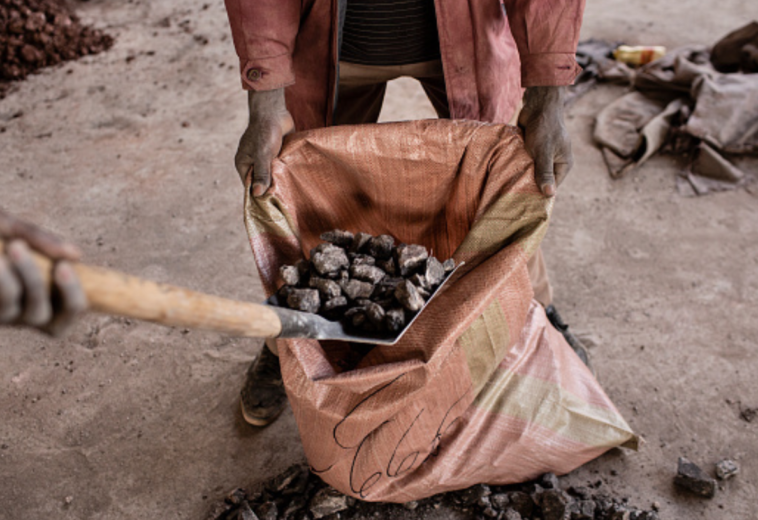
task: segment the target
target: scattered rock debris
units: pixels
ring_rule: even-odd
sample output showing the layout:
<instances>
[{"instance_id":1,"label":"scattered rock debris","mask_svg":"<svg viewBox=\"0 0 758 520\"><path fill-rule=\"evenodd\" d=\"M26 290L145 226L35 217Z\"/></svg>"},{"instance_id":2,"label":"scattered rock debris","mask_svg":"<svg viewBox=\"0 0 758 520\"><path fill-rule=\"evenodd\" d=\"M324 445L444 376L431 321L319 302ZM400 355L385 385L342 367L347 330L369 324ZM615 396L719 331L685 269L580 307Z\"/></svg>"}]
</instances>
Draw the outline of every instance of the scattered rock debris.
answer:
<instances>
[{"instance_id":1,"label":"scattered rock debris","mask_svg":"<svg viewBox=\"0 0 758 520\"><path fill-rule=\"evenodd\" d=\"M674 481L677 486L693 494L708 498L714 498L716 489L716 481L710 477L698 466L684 457L678 458L678 469Z\"/></svg>"},{"instance_id":2,"label":"scattered rock debris","mask_svg":"<svg viewBox=\"0 0 758 520\"><path fill-rule=\"evenodd\" d=\"M108 49L113 45L113 38L103 32L81 24L78 18L69 8L66 0L0 0L0 99L6 89L8 81L21 80L31 73L43 67L54 65L89 54L95 54Z\"/></svg>"},{"instance_id":3,"label":"scattered rock debris","mask_svg":"<svg viewBox=\"0 0 758 520\"><path fill-rule=\"evenodd\" d=\"M735 461L728 459L723 459L716 464L716 474L718 478L722 480L726 480L731 478L735 476L739 473L740 469L739 465Z\"/></svg>"},{"instance_id":4,"label":"scattered rock debris","mask_svg":"<svg viewBox=\"0 0 758 520\"><path fill-rule=\"evenodd\" d=\"M231 492L221 505L215 503L207 520L317 520L323 518L331 520L356 520L370 518L397 519L424 518L428 512L443 509L469 518L507 520L659 520L656 510L641 510L628 505L627 500L609 496L587 487L573 487L563 490L557 477L549 472L533 482L518 485L492 486L481 484L459 491L436 495L425 499L401 504L364 502L345 495L330 487L304 465L297 465L248 492L238 488Z\"/></svg>"},{"instance_id":5,"label":"scattered rock debris","mask_svg":"<svg viewBox=\"0 0 758 520\"><path fill-rule=\"evenodd\" d=\"M752 422L758 415L758 407L750 407L740 405L740 418L747 422Z\"/></svg>"},{"instance_id":6,"label":"scattered rock debris","mask_svg":"<svg viewBox=\"0 0 758 520\"><path fill-rule=\"evenodd\" d=\"M322 234L320 238L325 242L310 250L310 261L302 260L295 266L284 265L280 269L280 277L284 283L277 293L277 303L299 311L318 313L330 320L340 320L349 328L370 333L395 333L400 331L423 306L448 273L456 267L451 258L443 263L429 254L424 246L401 244L395 247L394 238L388 235L373 236L366 233L353 233L342 230L333 230Z\"/></svg>"}]
</instances>

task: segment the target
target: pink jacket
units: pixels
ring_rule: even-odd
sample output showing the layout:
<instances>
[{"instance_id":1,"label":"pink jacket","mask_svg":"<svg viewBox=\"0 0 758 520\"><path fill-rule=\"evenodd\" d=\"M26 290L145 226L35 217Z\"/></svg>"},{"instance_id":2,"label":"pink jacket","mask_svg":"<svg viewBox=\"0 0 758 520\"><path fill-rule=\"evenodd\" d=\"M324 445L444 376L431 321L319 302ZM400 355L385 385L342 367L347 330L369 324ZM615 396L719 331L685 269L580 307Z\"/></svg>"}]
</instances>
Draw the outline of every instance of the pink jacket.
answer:
<instances>
[{"instance_id":1,"label":"pink jacket","mask_svg":"<svg viewBox=\"0 0 758 520\"><path fill-rule=\"evenodd\" d=\"M580 70L575 58L585 0L435 0L441 54L451 118L505 123L510 120L522 96L522 87L570 85ZM236 50L239 56L243 88L257 90L267 90L285 87L287 107L293 116L298 131L331 125L336 81L337 57L338 0L225 0Z\"/></svg>"}]
</instances>

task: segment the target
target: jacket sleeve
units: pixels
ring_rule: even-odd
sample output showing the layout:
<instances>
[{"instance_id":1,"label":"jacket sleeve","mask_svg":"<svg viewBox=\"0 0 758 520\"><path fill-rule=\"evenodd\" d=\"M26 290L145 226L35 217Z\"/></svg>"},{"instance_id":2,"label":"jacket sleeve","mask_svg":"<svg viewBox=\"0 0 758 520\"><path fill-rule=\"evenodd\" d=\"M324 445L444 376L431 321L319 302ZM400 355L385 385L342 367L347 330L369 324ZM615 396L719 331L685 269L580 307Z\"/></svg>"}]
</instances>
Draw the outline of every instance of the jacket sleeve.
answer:
<instances>
[{"instance_id":1,"label":"jacket sleeve","mask_svg":"<svg viewBox=\"0 0 758 520\"><path fill-rule=\"evenodd\" d=\"M300 0L225 0L226 8L230 23L235 49L239 57L243 88L247 90L272 90L293 84L295 80L292 63L292 58L300 21Z\"/></svg>"},{"instance_id":2,"label":"jacket sleeve","mask_svg":"<svg viewBox=\"0 0 758 520\"><path fill-rule=\"evenodd\" d=\"M522 87L541 86L562 86L572 84L575 78L581 70L575 58L584 8L585 0L502 0L510 28L516 42L521 62Z\"/></svg>"}]
</instances>

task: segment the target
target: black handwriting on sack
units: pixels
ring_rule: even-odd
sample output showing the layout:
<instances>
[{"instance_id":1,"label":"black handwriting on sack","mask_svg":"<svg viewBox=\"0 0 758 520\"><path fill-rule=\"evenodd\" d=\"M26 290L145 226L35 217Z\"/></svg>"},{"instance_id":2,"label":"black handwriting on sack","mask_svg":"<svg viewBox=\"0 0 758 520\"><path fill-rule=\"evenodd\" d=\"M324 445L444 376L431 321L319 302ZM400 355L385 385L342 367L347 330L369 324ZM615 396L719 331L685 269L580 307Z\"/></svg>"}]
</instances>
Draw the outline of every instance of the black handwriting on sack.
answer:
<instances>
[{"instance_id":1,"label":"black handwriting on sack","mask_svg":"<svg viewBox=\"0 0 758 520\"><path fill-rule=\"evenodd\" d=\"M402 445L424 414L433 413L437 410L429 410L424 406L403 430L384 468L378 467L372 470L367 464L377 464L376 458L371 452L371 444L375 442L383 444L389 443L386 432L398 431L387 427L398 420L397 415L385 420L364 435L357 444L351 445L345 435L341 433L342 429L361 407L366 406L382 392L393 387L407 374L403 373L379 388L360 401L337 423L333 430L333 442L343 450L354 450L349 477L350 488L353 493L365 499L370 489L384 478L394 479L399 478L427 463L432 457L436 457L442 448L442 439L460 420L467 407L455 409L470 393L472 389L471 385L447 408L434 434L426 446L409 452L402 452ZM336 465L337 461L322 470L311 468L314 473L323 474L329 471ZM419 463L419 457L422 452L429 452ZM369 473L368 477L357 477Z\"/></svg>"}]
</instances>

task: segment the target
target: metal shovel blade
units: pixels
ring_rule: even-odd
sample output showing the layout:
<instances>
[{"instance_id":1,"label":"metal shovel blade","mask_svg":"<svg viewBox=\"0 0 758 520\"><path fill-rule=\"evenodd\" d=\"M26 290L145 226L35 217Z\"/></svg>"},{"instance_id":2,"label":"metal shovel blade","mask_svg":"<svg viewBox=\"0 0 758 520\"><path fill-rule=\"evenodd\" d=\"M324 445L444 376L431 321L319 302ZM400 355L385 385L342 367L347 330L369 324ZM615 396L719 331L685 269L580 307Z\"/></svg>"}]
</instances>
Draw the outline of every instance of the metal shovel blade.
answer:
<instances>
[{"instance_id":1,"label":"metal shovel blade","mask_svg":"<svg viewBox=\"0 0 758 520\"><path fill-rule=\"evenodd\" d=\"M397 343L454 274L465 262L461 262L449 273L445 277L427 300L424 305L406 325L402 330L394 334L389 333L351 332L340 321L332 321L316 314L297 311L278 306L278 300L276 294L264 302L269 306L279 315L282 325L282 331L278 338L308 338L320 340L336 340L371 344L392 345Z\"/></svg>"}]
</instances>

